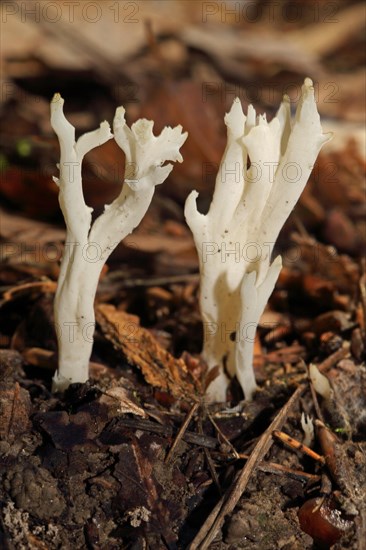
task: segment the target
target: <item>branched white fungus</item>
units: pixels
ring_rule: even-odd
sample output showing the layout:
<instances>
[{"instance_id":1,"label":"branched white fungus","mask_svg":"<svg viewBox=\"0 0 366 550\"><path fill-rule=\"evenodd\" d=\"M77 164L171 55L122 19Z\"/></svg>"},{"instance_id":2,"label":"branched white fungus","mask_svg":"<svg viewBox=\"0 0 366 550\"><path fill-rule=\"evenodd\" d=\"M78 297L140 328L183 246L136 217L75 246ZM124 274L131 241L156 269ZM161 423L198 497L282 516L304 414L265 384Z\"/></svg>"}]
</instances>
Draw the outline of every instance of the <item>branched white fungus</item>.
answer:
<instances>
[{"instance_id":1,"label":"branched white fungus","mask_svg":"<svg viewBox=\"0 0 366 550\"><path fill-rule=\"evenodd\" d=\"M311 416L307 415L303 412L302 411L301 418L301 425L304 432L304 434L303 445L304 445L311 448L314 441L314 424L312 419Z\"/></svg>"},{"instance_id":2,"label":"branched white fungus","mask_svg":"<svg viewBox=\"0 0 366 550\"><path fill-rule=\"evenodd\" d=\"M75 129L63 115L63 99L56 93L51 103L51 124L59 139L61 154L58 177L53 179L59 187L59 200L67 228L66 239L55 300L55 322L58 340L59 362L53 382L53 390L64 390L70 383L87 381L89 374L89 361L92 349L95 320L94 311L94 300L100 273L104 264L111 253L124 237L131 233L140 222L146 212L154 194L155 187L166 179L173 168L171 164L163 165L167 160L183 162L179 150L187 137L187 133L182 134L182 127L165 128L159 136L153 136L153 122L142 119L133 124L130 130L125 121L123 107L117 108L113 127L115 140L126 155L125 180L119 195L91 225L91 209L85 204L82 187L82 162L85 154L113 137L108 122L102 122L98 130L82 135L75 143Z\"/></svg>"},{"instance_id":3,"label":"branched white fungus","mask_svg":"<svg viewBox=\"0 0 366 550\"><path fill-rule=\"evenodd\" d=\"M198 212L196 202L197 192L193 190L187 199L185 209L186 220L193 234L198 253L201 277L200 304L204 327L203 356L210 369L219 365L219 374L208 388L209 399L217 401L225 401L229 378L236 375L247 399L251 399L256 388L253 366L254 335L261 315L276 283L282 264L280 255L271 262L271 254L280 230L297 202L308 179L321 147L331 137L323 134L316 106L312 81L307 77L302 88L302 94L293 123L291 119L289 98L285 96L276 116L268 123L265 115L257 115L251 104L245 117L239 99L235 100L230 111L225 117L227 128L227 144L218 173L213 197L208 213L204 215Z\"/></svg>"}]
</instances>

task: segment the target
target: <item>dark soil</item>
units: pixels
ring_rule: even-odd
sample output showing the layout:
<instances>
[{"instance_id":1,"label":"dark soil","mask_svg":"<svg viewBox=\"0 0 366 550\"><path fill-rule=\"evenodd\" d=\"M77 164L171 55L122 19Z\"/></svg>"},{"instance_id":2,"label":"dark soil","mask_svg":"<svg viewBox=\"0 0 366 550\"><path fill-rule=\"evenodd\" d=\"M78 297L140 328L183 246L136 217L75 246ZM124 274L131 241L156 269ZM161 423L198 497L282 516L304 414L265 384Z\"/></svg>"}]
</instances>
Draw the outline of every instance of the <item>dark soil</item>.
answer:
<instances>
[{"instance_id":1,"label":"dark soil","mask_svg":"<svg viewBox=\"0 0 366 550\"><path fill-rule=\"evenodd\" d=\"M111 366L101 372L95 366L96 378L85 385L72 385L63 397L50 394L51 371L31 366L18 351L2 349L0 353L2 380L0 399L2 422L0 450L1 456L2 548L90 548L101 549L126 548L187 548L222 495L228 494L236 474L246 463L234 453L250 453L255 443L300 383L305 389L288 416L283 431L302 442L303 436L300 423L301 410L314 415L311 395L303 362L297 360L283 363L283 356L276 360L275 353L285 353L290 347L284 341L268 344L273 361L266 361L267 379L252 403L241 402L240 409L229 410L223 406L207 407L193 388L191 397L182 391L181 399L146 384L139 371L127 364L120 353L104 340L100 327L97 334L94 359ZM210 548L231 549L313 548L313 540L301 530L297 515L300 506L309 499L324 494L320 475L330 475L328 493L337 490L337 507L348 522L343 540L334 547L356 549L362 527L359 514L366 513L363 507L365 480L365 369L349 355L349 345L339 329L332 334L335 350L326 348L319 355L321 369L330 365L335 394L331 401L322 404L322 414L339 434L340 457L335 477L325 466L278 442L273 445L265 460L253 474L233 513L227 518ZM14 317L19 312L33 320L33 333L37 333L35 324L52 302L52 296L47 294L34 301L24 297L12 305ZM200 403L181 440L166 460L176 435L194 403ZM287 469L280 472L262 467L275 463ZM323 314L314 319L314 326L320 323ZM352 335L357 328L352 327L345 334ZM186 356L187 364L198 362ZM322 452L317 439L315 450ZM305 358L309 352L304 349L301 353ZM30 337L23 331L23 338Z\"/></svg>"}]
</instances>

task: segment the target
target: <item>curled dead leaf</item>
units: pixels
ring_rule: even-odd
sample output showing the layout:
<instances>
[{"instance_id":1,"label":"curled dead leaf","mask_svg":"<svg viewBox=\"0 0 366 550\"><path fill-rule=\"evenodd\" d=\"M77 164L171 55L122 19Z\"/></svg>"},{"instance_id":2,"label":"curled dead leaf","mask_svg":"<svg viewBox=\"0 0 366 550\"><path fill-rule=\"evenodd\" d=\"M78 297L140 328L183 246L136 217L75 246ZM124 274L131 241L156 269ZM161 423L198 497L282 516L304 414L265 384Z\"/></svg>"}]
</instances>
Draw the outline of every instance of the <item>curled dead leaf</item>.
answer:
<instances>
[{"instance_id":1,"label":"curled dead leaf","mask_svg":"<svg viewBox=\"0 0 366 550\"><path fill-rule=\"evenodd\" d=\"M96 319L104 335L113 345L116 350L121 351L131 365L137 366L141 371L146 381L154 387L170 393L176 398L193 400L197 399L197 390L195 386L183 359L177 359L161 346L155 338L147 329L140 327L138 317L118 310L114 306L107 304L100 304L96 309Z\"/></svg>"}]
</instances>

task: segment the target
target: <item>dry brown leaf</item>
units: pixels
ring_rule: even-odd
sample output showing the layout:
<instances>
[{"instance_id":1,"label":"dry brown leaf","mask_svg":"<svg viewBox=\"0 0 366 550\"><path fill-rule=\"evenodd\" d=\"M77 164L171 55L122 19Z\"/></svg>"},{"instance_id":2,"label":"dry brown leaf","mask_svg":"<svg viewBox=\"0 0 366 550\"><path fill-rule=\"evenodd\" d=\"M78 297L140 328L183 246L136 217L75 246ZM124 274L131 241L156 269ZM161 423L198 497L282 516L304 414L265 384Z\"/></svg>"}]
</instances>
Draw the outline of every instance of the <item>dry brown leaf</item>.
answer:
<instances>
[{"instance_id":1,"label":"dry brown leaf","mask_svg":"<svg viewBox=\"0 0 366 550\"><path fill-rule=\"evenodd\" d=\"M118 385L114 385L103 393L99 400L100 403L105 404L114 411L114 416L128 413L136 415L147 419L147 415L143 409L137 405L137 403L131 399L126 389Z\"/></svg>"},{"instance_id":2,"label":"dry brown leaf","mask_svg":"<svg viewBox=\"0 0 366 550\"><path fill-rule=\"evenodd\" d=\"M308 52L289 37L289 33L284 34L280 31L266 29L262 32L238 29L234 30L224 25L214 30L207 25L202 27L194 26L183 28L181 38L188 47L195 48L203 51L213 58L225 75L230 71L236 75L240 74L243 68L243 63L255 60L259 63L265 63L266 65L281 66L298 73L317 75L321 70L317 57L312 52ZM248 66L245 74L249 74Z\"/></svg>"},{"instance_id":3,"label":"dry brown leaf","mask_svg":"<svg viewBox=\"0 0 366 550\"><path fill-rule=\"evenodd\" d=\"M25 3L16 0L4 15L7 24L3 26L4 35L2 55L10 61L27 58L37 51L37 58L51 68L81 70L88 68L109 80L122 73L124 62L138 53L146 45L146 36L143 21L151 20L156 33L172 34L178 30L184 21L191 18L188 10L177 1L159 2L159 10L153 2L136 1L127 3L107 3L103 0L98 0L89 5L78 1L70 5L58 3L55 20L41 3L28 0L26 9ZM21 40L14 40L14 36L21 36ZM33 10L34 16L29 15Z\"/></svg>"},{"instance_id":4,"label":"dry brown leaf","mask_svg":"<svg viewBox=\"0 0 366 550\"><path fill-rule=\"evenodd\" d=\"M49 280L39 281L21 284L14 287L6 291L3 296L4 301L7 302L14 300L21 296L34 294L55 293L57 287L57 283Z\"/></svg>"},{"instance_id":5,"label":"dry brown leaf","mask_svg":"<svg viewBox=\"0 0 366 550\"><path fill-rule=\"evenodd\" d=\"M170 393L176 398L197 399L196 389L190 379L188 370L183 359L176 359L169 352L163 348L148 330L140 327L138 317L118 310L114 306L107 304L100 304L96 309L96 319L104 335L113 345L115 349L122 352L129 363L140 368L147 382L154 387Z\"/></svg>"},{"instance_id":6,"label":"dry brown leaf","mask_svg":"<svg viewBox=\"0 0 366 550\"><path fill-rule=\"evenodd\" d=\"M302 50L320 57L326 56L332 54L356 35L361 32L364 26L365 7L362 3L356 4L338 12L338 6L334 3L336 10L333 17L329 14L329 19L325 21L317 22L306 27L306 33L303 29L295 30L288 33L290 40Z\"/></svg>"},{"instance_id":7,"label":"dry brown leaf","mask_svg":"<svg viewBox=\"0 0 366 550\"><path fill-rule=\"evenodd\" d=\"M26 363L42 368L51 370L55 370L57 367L57 354L53 351L48 350L41 348L33 347L22 350L22 355Z\"/></svg>"}]
</instances>

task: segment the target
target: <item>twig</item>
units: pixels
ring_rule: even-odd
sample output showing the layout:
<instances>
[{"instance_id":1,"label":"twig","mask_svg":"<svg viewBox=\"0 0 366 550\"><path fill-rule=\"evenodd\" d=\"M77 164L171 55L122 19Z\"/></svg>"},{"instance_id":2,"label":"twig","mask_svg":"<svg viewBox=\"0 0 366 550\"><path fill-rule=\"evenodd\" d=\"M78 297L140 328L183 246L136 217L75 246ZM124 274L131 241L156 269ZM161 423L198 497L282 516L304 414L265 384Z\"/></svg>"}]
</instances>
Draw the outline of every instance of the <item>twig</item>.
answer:
<instances>
[{"instance_id":1,"label":"twig","mask_svg":"<svg viewBox=\"0 0 366 550\"><path fill-rule=\"evenodd\" d=\"M171 459L174 453L177 446L182 439L188 427L191 420L199 405L199 403L194 403L190 410L177 434L175 439L165 459L165 463L168 463Z\"/></svg>"},{"instance_id":2,"label":"twig","mask_svg":"<svg viewBox=\"0 0 366 550\"><path fill-rule=\"evenodd\" d=\"M218 475L217 474L214 463L209 452L207 448L203 448L204 453L207 464L211 474L213 480L216 486L220 496L222 495L222 490ZM203 435L202 417L201 419L200 417L198 425L199 433Z\"/></svg>"},{"instance_id":3,"label":"twig","mask_svg":"<svg viewBox=\"0 0 366 550\"><path fill-rule=\"evenodd\" d=\"M299 442L287 434L278 430L274 430L272 435L293 449L298 450L303 453L306 454L314 460L321 462L323 464L325 464L325 458L314 451L307 446Z\"/></svg>"},{"instance_id":4,"label":"twig","mask_svg":"<svg viewBox=\"0 0 366 550\"><path fill-rule=\"evenodd\" d=\"M329 370L329 369L335 365L348 354L350 348L350 344L348 342L344 343L343 347L338 350L329 356L323 361L319 364L317 366L318 370L323 374Z\"/></svg>"},{"instance_id":5,"label":"twig","mask_svg":"<svg viewBox=\"0 0 366 550\"><path fill-rule=\"evenodd\" d=\"M218 434L228 446L231 450L232 452L234 457L238 458L240 456L239 455L232 443L231 443L222 431L213 418L211 414L207 411L207 414L210 421L212 423Z\"/></svg>"},{"instance_id":6,"label":"twig","mask_svg":"<svg viewBox=\"0 0 366 550\"><path fill-rule=\"evenodd\" d=\"M46 293L55 293L57 285L57 283L53 281L49 280L45 280L41 281L37 281L25 283L10 288L5 291L3 295L4 302L7 302L31 293L31 292Z\"/></svg>"},{"instance_id":7,"label":"twig","mask_svg":"<svg viewBox=\"0 0 366 550\"><path fill-rule=\"evenodd\" d=\"M173 434L173 429L169 426L162 426L150 421L137 419L123 418L119 418L117 426L130 427L128 428L160 434L166 437L171 437ZM218 439L205 435L200 435L186 430L182 438L186 442L211 449L218 449Z\"/></svg>"},{"instance_id":8,"label":"twig","mask_svg":"<svg viewBox=\"0 0 366 550\"><path fill-rule=\"evenodd\" d=\"M321 480L321 475L312 474L299 470L290 469L280 464L269 462L262 461L258 466L258 469L263 472L270 473L277 475L284 475L297 480L303 480L307 482L317 482ZM249 459L250 455L243 453L239 453L238 455L240 459Z\"/></svg>"},{"instance_id":9,"label":"twig","mask_svg":"<svg viewBox=\"0 0 366 550\"><path fill-rule=\"evenodd\" d=\"M262 435L241 472L235 479L226 494L222 497L204 523L189 547L189 550L204 550L208 549L211 543L224 522L225 516L232 512L238 502L246 487L252 474L258 466L260 462L273 444L272 432L277 429L281 429L287 418L288 414L303 390L303 387L299 387L284 406L270 425Z\"/></svg>"}]
</instances>

